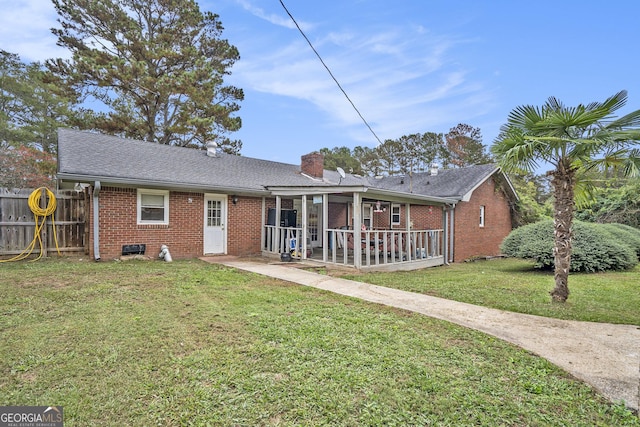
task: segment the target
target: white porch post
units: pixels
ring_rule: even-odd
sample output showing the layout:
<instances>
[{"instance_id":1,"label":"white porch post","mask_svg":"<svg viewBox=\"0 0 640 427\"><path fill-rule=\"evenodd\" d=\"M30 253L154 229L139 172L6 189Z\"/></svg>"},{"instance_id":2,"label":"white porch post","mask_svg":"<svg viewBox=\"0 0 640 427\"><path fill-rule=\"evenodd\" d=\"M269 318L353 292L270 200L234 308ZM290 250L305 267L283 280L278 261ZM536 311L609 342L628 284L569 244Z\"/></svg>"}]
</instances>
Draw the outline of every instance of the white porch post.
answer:
<instances>
[{"instance_id":1,"label":"white porch post","mask_svg":"<svg viewBox=\"0 0 640 427\"><path fill-rule=\"evenodd\" d=\"M362 259L361 234L362 217L361 194L358 192L354 192L353 197L353 207L354 243L354 267L360 270L362 263Z\"/></svg>"},{"instance_id":2,"label":"white porch post","mask_svg":"<svg viewBox=\"0 0 640 427\"><path fill-rule=\"evenodd\" d=\"M306 260L307 256L307 242L308 226L307 199L307 195L303 193L301 202L302 204L301 208L302 210L302 237L301 235L302 243L301 241L302 254L301 258Z\"/></svg>"},{"instance_id":3,"label":"white porch post","mask_svg":"<svg viewBox=\"0 0 640 427\"><path fill-rule=\"evenodd\" d=\"M328 262L328 240L327 236L328 224L328 216L329 212L328 205L328 194L323 194L322 197L322 238L321 242L323 250L323 262Z\"/></svg>"},{"instance_id":4,"label":"white porch post","mask_svg":"<svg viewBox=\"0 0 640 427\"><path fill-rule=\"evenodd\" d=\"M404 250L406 255L407 261L411 261L415 255L411 253L411 224L410 207L410 203L405 203L405 220L407 233L406 234L405 246Z\"/></svg>"},{"instance_id":5,"label":"white porch post","mask_svg":"<svg viewBox=\"0 0 640 427\"><path fill-rule=\"evenodd\" d=\"M407 203L405 205L405 216L406 230L409 231L411 230L411 223L410 225L411 220L410 211L410 205L411 204Z\"/></svg>"}]
</instances>

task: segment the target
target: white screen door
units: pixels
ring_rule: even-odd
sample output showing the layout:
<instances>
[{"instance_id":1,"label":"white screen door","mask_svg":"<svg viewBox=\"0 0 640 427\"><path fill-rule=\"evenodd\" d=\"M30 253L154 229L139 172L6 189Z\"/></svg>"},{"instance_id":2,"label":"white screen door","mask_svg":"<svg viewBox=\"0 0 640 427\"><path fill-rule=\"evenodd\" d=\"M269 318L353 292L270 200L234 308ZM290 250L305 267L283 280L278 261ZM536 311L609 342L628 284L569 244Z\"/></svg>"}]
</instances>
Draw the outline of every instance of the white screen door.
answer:
<instances>
[{"instance_id":1,"label":"white screen door","mask_svg":"<svg viewBox=\"0 0 640 427\"><path fill-rule=\"evenodd\" d=\"M204 204L204 254L221 254L226 252L226 220L227 219L226 204L227 198L223 195L205 195Z\"/></svg>"}]
</instances>

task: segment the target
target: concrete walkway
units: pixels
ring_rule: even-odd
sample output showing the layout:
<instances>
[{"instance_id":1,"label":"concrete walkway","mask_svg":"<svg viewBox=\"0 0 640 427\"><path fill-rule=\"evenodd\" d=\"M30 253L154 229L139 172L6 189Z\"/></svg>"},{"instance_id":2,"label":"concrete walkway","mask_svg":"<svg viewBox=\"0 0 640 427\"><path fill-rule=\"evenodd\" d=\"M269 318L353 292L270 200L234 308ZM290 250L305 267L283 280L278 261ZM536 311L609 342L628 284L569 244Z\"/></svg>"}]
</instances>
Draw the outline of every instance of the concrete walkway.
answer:
<instances>
[{"instance_id":1,"label":"concrete walkway","mask_svg":"<svg viewBox=\"0 0 640 427\"><path fill-rule=\"evenodd\" d=\"M372 302L404 309L447 321L486 333L514 344L546 359L592 386L613 402L624 401L627 407L638 411L640 400L640 327L629 325L620 325L562 320L509 312L403 291L318 274L285 264L272 264L239 259L211 257L204 260L251 272Z\"/></svg>"}]
</instances>

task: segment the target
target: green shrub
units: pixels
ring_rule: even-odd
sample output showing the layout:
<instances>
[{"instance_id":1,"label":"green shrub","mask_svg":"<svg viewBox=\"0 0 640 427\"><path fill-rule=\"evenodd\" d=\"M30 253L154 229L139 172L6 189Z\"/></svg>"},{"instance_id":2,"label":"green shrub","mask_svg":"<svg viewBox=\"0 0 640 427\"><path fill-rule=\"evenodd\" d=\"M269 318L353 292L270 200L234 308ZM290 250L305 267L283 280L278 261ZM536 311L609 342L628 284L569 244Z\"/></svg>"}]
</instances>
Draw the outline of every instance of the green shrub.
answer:
<instances>
[{"instance_id":1,"label":"green shrub","mask_svg":"<svg viewBox=\"0 0 640 427\"><path fill-rule=\"evenodd\" d=\"M535 268L547 268L553 265L553 249L554 245L553 238L554 229L552 220L547 219L531 224L514 229L503 241L501 247L501 252L511 257L535 260Z\"/></svg>"},{"instance_id":2,"label":"green shrub","mask_svg":"<svg viewBox=\"0 0 640 427\"><path fill-rule=\"evenodd\" d=\"M603 224L604 228L610 233L617 239L625 243L631 247L635 252L637 257L640 258L640 230L631 226L623 224L611 223L613 224Z\"/></svg>"},{"instance_id":3,"label":"green shrub","mask_svg":"<svg viewBox=\"0 0 640 427\"><path fill-rule=\"evenodd\" d=\"M615 234L610 232L605 225L574 221L573 226L572 254L571 259L571 271L594 272L599 271L628 269L636 265L638 261L636 249L624 239L618 238ZM501 244L501 251L508 256L534 260L536 268L547 269L552 269L554 265L553 249L554 245L554 229L552 220L545 220L513 230Z\"/></svg>"}]
</instances>

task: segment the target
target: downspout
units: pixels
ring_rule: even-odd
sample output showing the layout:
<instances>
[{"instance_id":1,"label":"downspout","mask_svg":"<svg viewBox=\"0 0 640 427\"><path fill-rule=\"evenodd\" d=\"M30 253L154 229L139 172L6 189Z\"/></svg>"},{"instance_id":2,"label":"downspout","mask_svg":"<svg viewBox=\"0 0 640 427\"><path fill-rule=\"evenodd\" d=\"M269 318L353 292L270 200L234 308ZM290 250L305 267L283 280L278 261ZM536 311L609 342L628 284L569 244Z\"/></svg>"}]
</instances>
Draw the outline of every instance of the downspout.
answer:
<instances>
[{"instance_id":1,"label":"downspout","mask_svg":"<svg viewBox=\"0 0 640 427\"><path fill-rule=\"evenodd\" d=\"M448 241L449 229L448 222L449 224L448 217L448 212L449 207L445 205L442 212L443 230L443 239L442 243L443 247L443 256L445 265L449 265L448 258Z\"/></svg>"},{"instance_id":2,"label":"downspout","mask_svg":"<svg viewBox=\"0 0 640 427\"><path fill-rule=\"evenodd\" d=\"M94 248L94 257L95 261L99 261L101 257L100 258L99 239L99 197L101 186L99 181L95 181L94 185L93 196L93 232L94 240L93 244Z\"/></svg>"},{"instance_id":3,"label":"downspout","mask_svg":"<svg viewBox=\"0 0 640 427\"><path fill-rule=\"evenodd\" d=\"M455 238L454 240L455 232L455 205L454 203L451 207L450 214L451 219L450 220L450 243L449 247L450 253L449 257L450 261L455 262L454 257L454 246Z\"/></svg>"},{"instance_id":4,"label":"downspout","mask_svg":"<svg viewBox=\"0 0 640 427\"><path fill-rule=\"evenodd\" d=\"M261 226L260 230L261 236L261 247L260 249L262 253L267 248L266 241L266 232L265 221L266 215L265 217L266 211L266 202L265 197L262 197L261 208Z\"/></svg>"}]
</instances>

